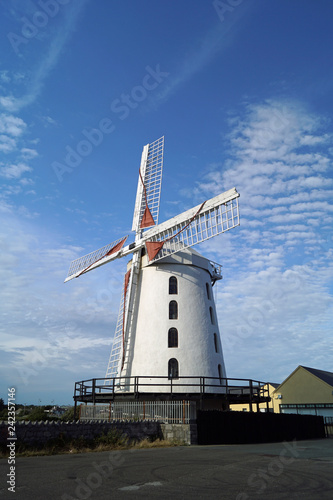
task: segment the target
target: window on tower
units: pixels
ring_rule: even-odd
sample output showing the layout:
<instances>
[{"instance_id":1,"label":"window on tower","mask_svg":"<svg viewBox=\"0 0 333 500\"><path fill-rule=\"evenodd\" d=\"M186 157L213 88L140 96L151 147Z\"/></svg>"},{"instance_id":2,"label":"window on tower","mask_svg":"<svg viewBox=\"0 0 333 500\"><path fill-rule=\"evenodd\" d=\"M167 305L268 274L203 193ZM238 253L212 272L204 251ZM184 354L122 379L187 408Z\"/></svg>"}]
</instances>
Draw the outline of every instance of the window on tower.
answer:
<instances>
[{"instance_id":1,"label":"window on tower","mask_svg":"<svg viewBox=\"0 0 333 500\"><path fill-rule=\"evenodd\" d=\"M173 300L174 301L170 301L169 306L169 319L178 319L178 306L177 302Z\"/></svg>"},{"instance_id":2,"label":"window on tower","mask_svg":"<svg viewBox=\"0 0 333 500\"><path fill-rule=\"evenodd\" d=\"M169 294L178 294L178 287L177 278L173 276L169 278Z\"/></svg>"},{"instance_id":3,"label":"window on tower","mask_svg":"<svg viewBox=\"0 0 333 500\"><path fill-rule=\"evenodd\" d=\"M206 291L208 300L212 299L211 298L210 290L210 286L209 283L206 283Z\"/></svg>"},{"instance_id":4,"label":"window on tower","mask_svg":"<svg viewBox=\"0 0 333 500\"><path fill-rule=\"evenodd\" d=\"M218 346L219 346L218 342L218 338L216 333L214 333L214 340L215 352L218 353L219 351Z\"/></svg>"},{"instance_id":5,"label":"window on tower","mask_svg":"<svg viewBox=\"0 0 333 500\"><path fill-rule=\"evenodd\" d=\"M213 325L215 324L214 315L213 309L211 306L209 309L210 314L211 324Z\"/></svg>"},{"instance_id":6,"label":"window on tower","mask_svg":"<svg viewBox=\"0 0 333 500\"><path fill-rule=\"evenodd\" d=\"M218 364L218 373L220 385L224 384L223 383L223 377L222 368L220 364Z\"/></svg>"},{"instance_id":7,"label":"window on tower","mask_svg":"<svg viewBox=\"0 0 333 500\"><path fill-rule=\"evenodd\" d=\"M177 359L173 358L171 358L168 362L168 379L178 379L179 377L179 368Z\"/></svg>"},{"instance_id":8,"label":"window on tower","mask_svg":"<svg viewBox=\"0 0 333 500\"><path fill-rule=\"evenodd\" d=\"M177 348L178 346L178 330L175 328L170 328L168 332L168 347L171 348Z\"/></svg>"}]
</instances>

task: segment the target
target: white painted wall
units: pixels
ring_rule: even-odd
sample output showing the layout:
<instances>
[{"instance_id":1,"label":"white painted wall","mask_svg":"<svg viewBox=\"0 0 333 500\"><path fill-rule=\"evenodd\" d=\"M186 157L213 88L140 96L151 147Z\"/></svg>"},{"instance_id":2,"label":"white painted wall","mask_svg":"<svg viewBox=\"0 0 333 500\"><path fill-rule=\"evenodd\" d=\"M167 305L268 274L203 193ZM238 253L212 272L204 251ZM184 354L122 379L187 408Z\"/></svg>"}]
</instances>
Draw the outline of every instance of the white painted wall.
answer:
<instances>
[{"instance_id":1,"label":"white painted wall","mask_svg":"<svg viewBox=\"0 0 333 500\"><path fill-rule=\"evenodd\" d=\"M150 382L154 382L154 376L168 376L168 362L170 358L177 358L179 365L179 376L214 377L219 377L218 364L222 366L222 376L226 377L212 288L211 287L210 262L191 248L159 261L155 265L148 266L144 256L138 284L133 319L135 327L132 332L131 342L132 348L128 361L121 375L134 376L150 376ZM178 348L168 348L168 331L172 326L178 329ZM178 319L169 319L169 303L172 299L178 302ZM176 276L178 283L178 295L169 295L169 280L170 276ZM162 392L166 390L161 388L140 386L140 392ZM218 336L218 354L215 350L214 333ZM207 298L206 283L210 285L210 299ZM209 310L211 306L215 324L212 325ZM200 391L192 386L187 389L188 393ZM190 379L184 380L179 379L178 383L193 383ZM184 392L184 388L174 388L175 392ZM207 387L206 392L217 392L216 388L209 390ZM177 379L172 382L177 385ZM223 387L217 391L223 392ZM199 383L198 378L195 383ZM217 384L218 380L213 381Z\"/></svg>"}]
</instances>

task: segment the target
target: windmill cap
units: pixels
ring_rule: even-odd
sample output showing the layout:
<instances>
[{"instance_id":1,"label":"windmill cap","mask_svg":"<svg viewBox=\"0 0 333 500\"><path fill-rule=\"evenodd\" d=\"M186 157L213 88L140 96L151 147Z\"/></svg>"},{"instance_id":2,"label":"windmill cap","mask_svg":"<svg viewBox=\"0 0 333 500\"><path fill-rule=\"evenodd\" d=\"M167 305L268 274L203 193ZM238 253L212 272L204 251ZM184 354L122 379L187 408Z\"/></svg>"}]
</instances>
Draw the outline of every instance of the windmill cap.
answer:
<instances>
[{"instance_id":1,"label":"windmill cap","mask_svg":"<svg viewBox=\"0 0 333 500\"><path fill-rule=\"evenodd\" d=\"M179 250L178 252L160 259L155 263L150 264L150 266L162 266L167 264L180 265L191 265L208 271L211 276L216 276L216 266L221 267L221 266L217 264L215 265L208 259L192 248L191 247L183 250ZM142 267L148 267L148 259L146 255L142 259Z\"/></svg>"}]
</instances>

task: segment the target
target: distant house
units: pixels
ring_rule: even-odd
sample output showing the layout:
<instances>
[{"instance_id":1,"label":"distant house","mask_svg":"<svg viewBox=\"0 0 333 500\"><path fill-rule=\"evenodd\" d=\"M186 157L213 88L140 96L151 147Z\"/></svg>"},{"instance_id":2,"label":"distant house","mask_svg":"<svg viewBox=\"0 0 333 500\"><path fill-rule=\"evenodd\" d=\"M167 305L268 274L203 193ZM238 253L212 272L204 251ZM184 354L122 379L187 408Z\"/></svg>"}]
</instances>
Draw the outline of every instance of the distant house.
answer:
<instances>
[{"instance_id":1,"label":"distant house","mask_svg":"<svg viewBox=\"0 0 333 500\"><path fill-rule=\"evenodd\" d=\"M273 391L272 395L274 411L276 412L321 415L327 417L333 417L333 373L300 365Z\"/></svg>"},{"instance_id":2,"label":"distant house","mask_svg":"<svg viewBox=\"0 0 333 500\"><path fill-rule=\"evenodd\" d=\"M61 416L66 412L66 408L61 407L57 406L53 406L52 408L48 410L43 410L47 413L48 413L53 416Z\"/></svg>"}]
</instances>

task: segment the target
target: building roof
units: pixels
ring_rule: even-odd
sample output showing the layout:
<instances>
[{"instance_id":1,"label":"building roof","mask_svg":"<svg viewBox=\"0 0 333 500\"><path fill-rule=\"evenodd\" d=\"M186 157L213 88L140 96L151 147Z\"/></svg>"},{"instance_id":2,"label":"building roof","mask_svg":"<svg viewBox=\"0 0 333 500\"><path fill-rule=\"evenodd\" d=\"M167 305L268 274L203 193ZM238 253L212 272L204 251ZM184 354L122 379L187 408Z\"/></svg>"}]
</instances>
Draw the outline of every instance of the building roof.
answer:
<instances>
[{"instance_id":1,"label":"building roof","mask_svg":"<svg viewBox=\"0 0 333 500\"><path fill-rule=\"evenodd\" d=\"M303 366L301 365L303 369L307 370L309 372L328 384L333 387L333 373L331 372L320 370L308 367Z\"/></svg>"},{"instance_id":2,"label":"building roof","mask_svg":"<svg viewBox=\"0 0 333 500\"><path fill-rule=\"evenodd\" d=\"M324 382L333 387L333 373L331 372L321 370L300 365L272 392L276 393L279 392L281 387L301 368L307 371Z\"/></svg>"}]
</instances>

